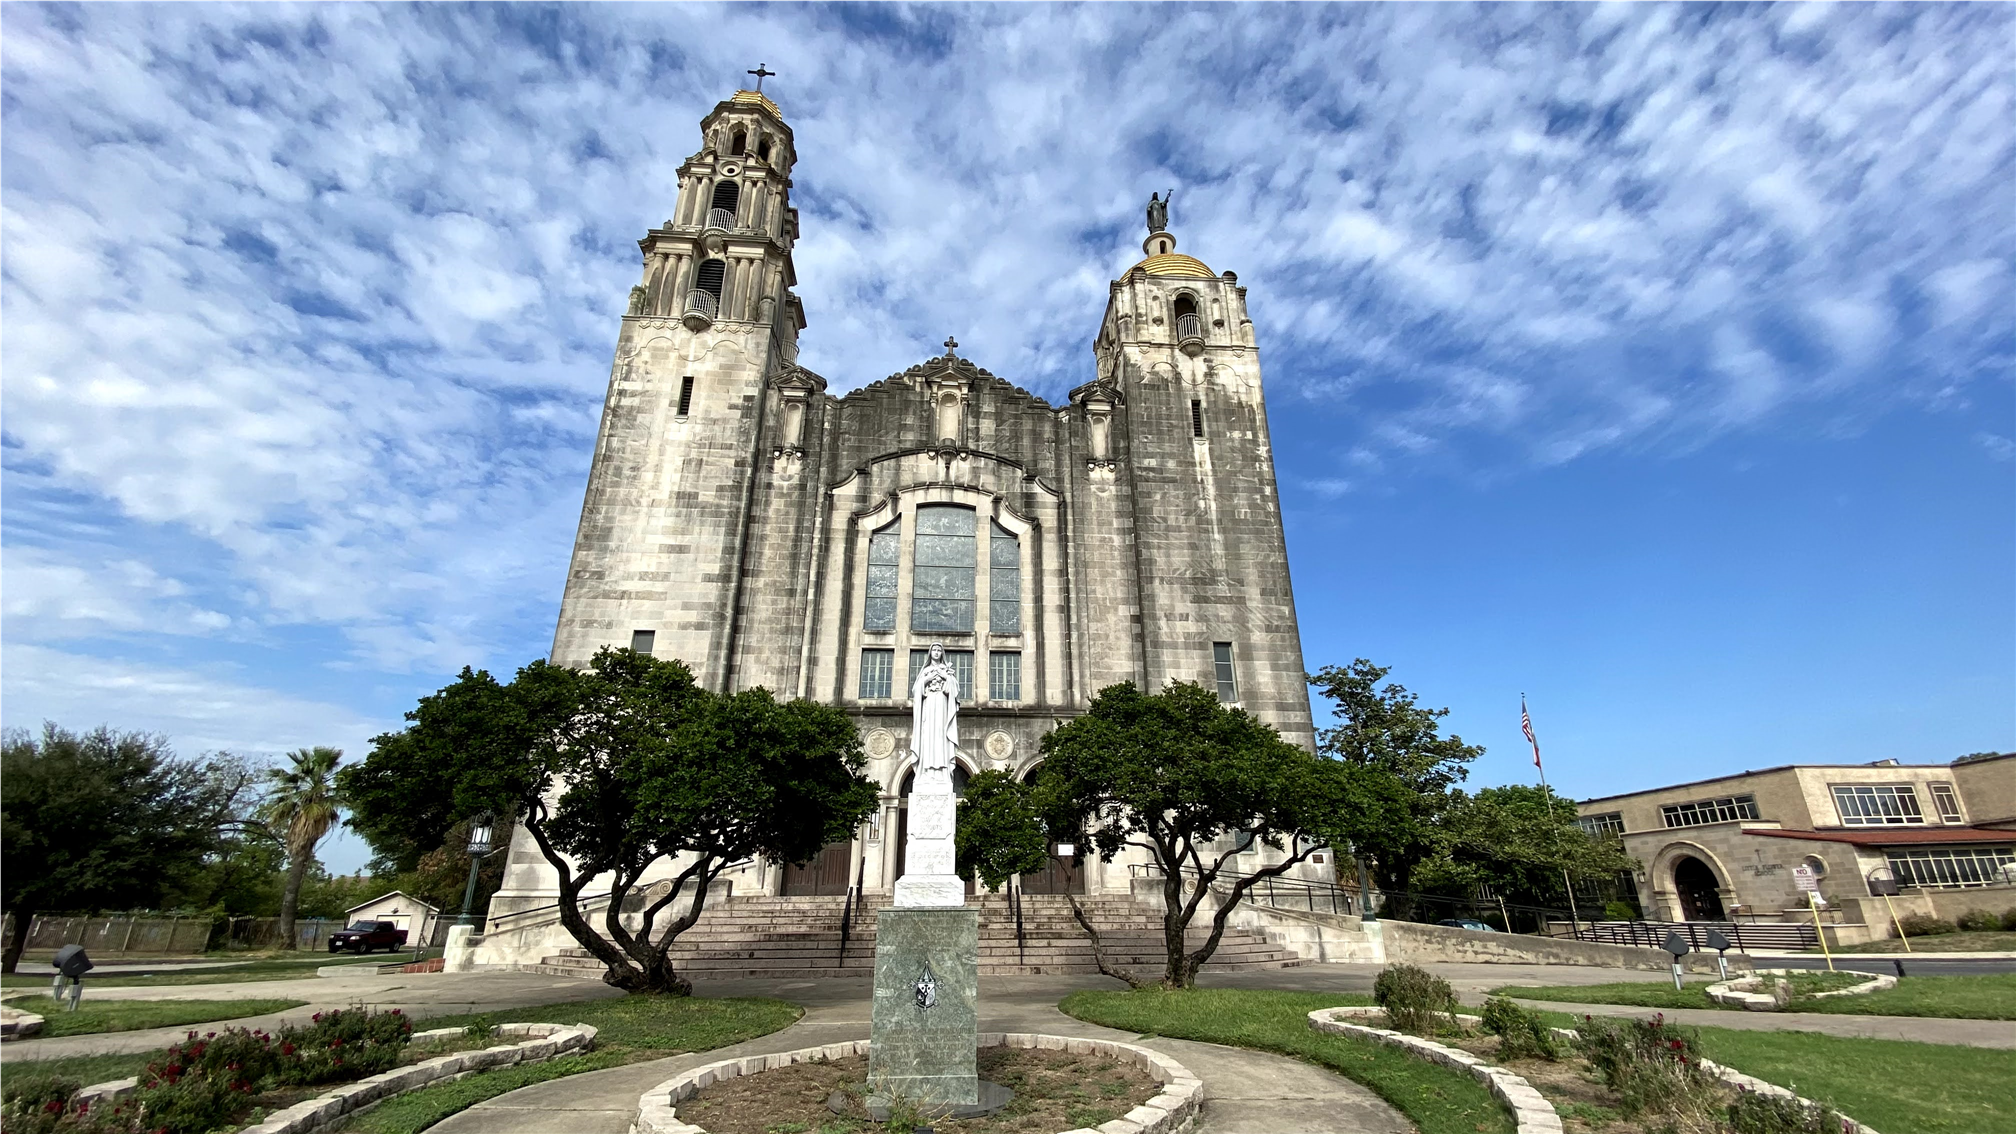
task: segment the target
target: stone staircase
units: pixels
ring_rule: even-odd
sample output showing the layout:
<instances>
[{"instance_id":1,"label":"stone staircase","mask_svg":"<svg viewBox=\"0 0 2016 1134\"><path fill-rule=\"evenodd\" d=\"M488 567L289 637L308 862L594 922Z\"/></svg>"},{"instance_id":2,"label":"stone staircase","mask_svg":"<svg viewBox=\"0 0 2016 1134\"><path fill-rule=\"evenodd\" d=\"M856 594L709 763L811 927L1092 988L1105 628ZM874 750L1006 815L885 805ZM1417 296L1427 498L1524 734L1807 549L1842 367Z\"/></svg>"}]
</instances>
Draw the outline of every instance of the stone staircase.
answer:
<instances>
[{"instance_id":1,"label":"stone staircase","mask_svg":"<svg viewBox=\"0 0 2016 1134\"><path fill-rule=\"evenodd\" d=\"M769 978L782 979L868 978L873 975L876 913L889 905L887 897L869 896L857 907L843 952L841 926L845 897L737 897L708 908L698 924L681 935L669 953L675 972L697 979ZM982 976L1097 973L1090 945L1063 896L1023 896L1023 943L1018 947L1014 911L1003 897L992 895L968 901L980 908L979 947ZM1113 963L1144 977L1157 976L1165 964L1160 913L1126 898L1080 898ZM1262 931L1228 928L1205 971L1289 967L1302 963L1295 953L1272 942ZM549 974L600 978L605 967L585 949L569 946L526 969ZM1200 915L1203 932L1192 930L1190 948L1200 946L1208 931L1208 920Z\"/></svg>"}]
</instances>

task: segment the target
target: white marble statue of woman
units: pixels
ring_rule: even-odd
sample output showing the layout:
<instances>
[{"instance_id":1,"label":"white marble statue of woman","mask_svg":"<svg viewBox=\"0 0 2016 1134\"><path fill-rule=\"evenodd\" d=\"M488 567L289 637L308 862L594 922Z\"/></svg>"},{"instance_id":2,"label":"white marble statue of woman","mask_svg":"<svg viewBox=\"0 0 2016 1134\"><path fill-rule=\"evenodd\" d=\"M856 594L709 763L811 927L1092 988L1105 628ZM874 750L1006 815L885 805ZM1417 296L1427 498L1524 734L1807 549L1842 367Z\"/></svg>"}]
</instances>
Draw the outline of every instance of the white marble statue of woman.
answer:
<instances>
[{"instance_id":1,"label":"white marble statue of woman","mask_svg":"<svg viewBox=\"0 0 2016 1134\"><path fill-rule=\"evenodd\" d=\"M913 726L911 734L911 754L916 761L918 776L915 790L926 790L923 777L928 773L943 776L943 786L932 785L934 791L951 792L950 772L957 748L957 717L960 689L956 671L947 659L943 646L934 644L930 650L929 661L919 672L912 689L913 709Z\"/></svg>"},{"instance_id":2,"label":"white marble statue of woman","mask_svg":"<svg viewBox=\"0 0 2016 1134\"><path fill-rule=\"evenodd\" d=\"M913 721L909 748L916 766L909 800L903 876L897 880L894 904L899 907L942 907L963 905L965 885L955 872L954 834L957 805L951 775L958 744L957 721L959 680L942 647L935 645L912 686Z\"/></svg>"}]
</instances>

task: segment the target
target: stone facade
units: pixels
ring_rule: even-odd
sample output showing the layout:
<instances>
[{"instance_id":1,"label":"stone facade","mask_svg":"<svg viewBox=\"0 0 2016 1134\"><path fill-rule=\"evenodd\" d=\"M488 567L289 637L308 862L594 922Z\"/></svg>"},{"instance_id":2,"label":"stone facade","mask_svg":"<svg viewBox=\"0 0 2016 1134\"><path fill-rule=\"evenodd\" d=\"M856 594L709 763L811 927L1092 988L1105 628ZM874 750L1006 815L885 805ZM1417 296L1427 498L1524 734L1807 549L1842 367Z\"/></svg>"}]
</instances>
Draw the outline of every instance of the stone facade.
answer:
<instances>
[{"instance_id":1,"label":"stone facade","mask_svg":"<svg viewBox=\"0 0 2016 1134\"><path fill-rule=\"evenodd\" d=\"M1635 876L1645 916L1664 920L1716 920L1730 916L1810 921L1806 900L1794 881L1794 869L1803 865L1817 874L1829 922L1867 926L1874 937L1888 936L1889 911L1932 913L1955 905L1999 910L2007 906L2011 885L1997 876L2002 866L2016 859L2016 753L1931 765L1906 765L1890 759L1871 764L1786 766L1580 802L1577 811L1586 828L1614 833L1641 865ZM1886 906L1872 881L1886 871L1896 875L1904 892Z\"/></svg>"},{"instance_id":2,"label":"stone facade","mask_svg":"<svg viewBox=\"0 0 2016 1134\"><path fill-rule=\"evenodd\" d=\"M942 644L962 665L961 772L1032 770L1043 734L1085 709L1102 687L1128 680L1152 691L1175 679L1205 682L1306 747L1313 736L1253 325L1237 278L1177 252L1171 233L1151 233L1141 261L1112 284L1086 381L1059 407L947 351L840 397L796 359L805 314L793 291L792 133L772 101L744 90L702 120L702 149L682 167L675 216L640 240L644 269L618 333L614 365L551 658L581 666L602 646L632 646L685 662L710 689L766 688L841 706L858 720L885 805L848 848L842 866L874 892L893 886L907 766L911 653ZM521 837L492 915L553 901L551 870ZM779 892L783 871L759 862L728 877L738 892ZM1083 865L1092 892L1128 892L1125 863Z\"/></svg>"}]
</instances>

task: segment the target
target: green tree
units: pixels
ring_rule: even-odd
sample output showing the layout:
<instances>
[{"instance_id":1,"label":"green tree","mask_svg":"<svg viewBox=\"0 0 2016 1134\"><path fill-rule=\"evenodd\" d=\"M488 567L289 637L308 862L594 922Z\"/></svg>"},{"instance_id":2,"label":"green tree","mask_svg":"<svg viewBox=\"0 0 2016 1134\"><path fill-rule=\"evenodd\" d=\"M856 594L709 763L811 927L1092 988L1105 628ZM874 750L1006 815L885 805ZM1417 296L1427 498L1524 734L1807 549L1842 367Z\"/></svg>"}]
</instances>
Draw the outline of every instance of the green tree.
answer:
<instances>
[{"instance_id":1,"label":"green tree","mask_svg":"<svg viewBox=\"0 0 2016 1134\"><path fill-rule=\"evenodd\" d=\"M992 769L972 777L958 806L955 839L957 870L962 877L977 879L990 890L997 890L1011 877L1040 869L1048 859L1048 834L1030 790L1008 773Z\"/></svg>"},{"instance_id":2,"label":"green tree","mask_svg":"<svg viewBox=\"0 0 2016 1134\"><path fill-rule=\"evenodd\" d=\"M859 732L844 712L808 701L778 702L767 689L716 695L698 687L685 665L619 649L603 649L584 671L533 661L505 685L483 672L465 669L455 683L421 700L403 733L378 737L364 769L345 782L362 785L351 804L368 839L409 819L424 836L405 834L373 848L383 854L406 854L407 839L435 847L456 821L486 810L515 817L557 874L559 920L576 941L606 965L606 982L633 991L689 993L691 984L675 972L667 953L678 936L700 919L711 882L730 865L756 855L787 864L810 861L828 842L845 837L874 809L878 792L863 776ZM584 894L591 882L605 891L599 926L590 925ZM667 916L684 897L684 914Z\"/></svg>"},{"instance_id":3,"label":"green tree","mask_svg":"<svg viewBox=\"0 0 2016 1134\"><path fill-rule=\"evenodd\" d=\"M1347 667L1326 666L1308 680L1334 703L1333 715L1342 723L1317 732L1318 752L1349 765L1382 773L1393 778L1382 790L1389 800L1388 821L1355 841L1354 853L1368 858L1379 888L1387 894L1388 914L1401 919L1411 918L1414 868L1441 852L1440 824L1454 800L1453 790L1467 775L1467 764L1485 752L1482 746L1465 744L1458 735L1440 736L1440 723L1449 710L1420 708L1416 695L1397 683L1384 681L1391 670L1359 657Z\"/></svg>"},{"instance_id":4,"label":"green tree","mask_svg":"<svg viewBox=\"0 0 2016 1134\"><path fill-rule=\"evenodd\" d=\"M1472 795L1457 791L1443 819L1444 849L1441 856L1423 865L1424 872L1432 869L1439 885L1469 892L1484 884L1508 901L1526 904L1559 903L1565 899L1566 878L1608 879L1637 865L1616 839L1592 839L1575 821L1576 807L1547 788L1531 785L1510 785L1483 789Z\"/></svg>"},{"instance_id":5,"label":"green tree","mask_svg":"<svg viewBox=\"0 0 2016 1134\"><path fill-rule=\"evenodd\" d=\"M1053 830L1083 830L1103 860L1110 862L1125 846L1146 850L1162 876L1166 988L1187 988L1218 946L1232 911L1254 885L1285 873L1317 850L1354 836L1379 821L1382 803L1362 771L1311 754L1281 739L1274 729L1194 683L1172 682L1161 694L1145 695L1129 682L1104 688L1086 712L1049 733L1042 741L1045 774L1036 783L1037 806ZM1280 858L1240 874L1226 869L1234 856L1254 843L1272 849ZM1215 892L1217 904L1206 940L1191 950L1185 937L1200 908ZM1073 910L1097 947L1097 936L1074 899ZM1110 968L1101 956L1101 970L1134 981Z\"/></svg>"},{"instance_id":6,"label":"green tree","mask_svg":"<svg viewBox=\"0 0 2016 1134\"><path fill-rule=\"evenodd\" d=\"M14 919L13 932L0 956L0 972L14 973L34 917L39 912L135 907L154 904L171 881L196 867L216 849L221 833L238 817L249 786L241 763L176 758L162 736L100 728L79 736L48 722L39 736L15 729L0 739L0 858L5 864L4 910Z\"/></svg>"},{"instance_id":7,"label":"green tree","mask_svg":"<svg viewBox=\"0 0 2016 1134\"><path fill-rule=\"evenodd\" d=\"M295 915L303 880L314 861L314 848L340 819L340 799L335 772L341 759L341 750L320 746L287 753L286 764L268 771L268 796L259 814L287 849L288 867L276 931L280 950L295 949Z\"/></svg>"}]
</instances>

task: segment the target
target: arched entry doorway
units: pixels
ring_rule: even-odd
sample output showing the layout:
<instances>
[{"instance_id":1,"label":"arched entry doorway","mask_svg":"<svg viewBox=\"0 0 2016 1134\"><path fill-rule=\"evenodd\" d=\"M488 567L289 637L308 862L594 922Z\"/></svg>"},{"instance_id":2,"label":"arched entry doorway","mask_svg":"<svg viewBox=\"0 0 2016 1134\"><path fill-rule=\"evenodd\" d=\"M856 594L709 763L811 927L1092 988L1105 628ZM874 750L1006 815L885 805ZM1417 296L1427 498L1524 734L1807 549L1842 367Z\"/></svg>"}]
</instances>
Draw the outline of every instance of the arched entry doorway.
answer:
<instances>
[{"instance_id":1,"label":"arched entry doorway","mask_svg":"<svg viewBox=\"0 0 2016 1134\"><path fill-rule=\"evenodd\" d=\"M899 879L903 876L907 852L907 832L910 798L914 785L915 769L905 774L899 788L899 808L896 834L897 844L895 877ZM955 796L963 798L971 776L963 765L955 761L952 768L952 785ZM976 893L974 879L965 879L965 892L969 897Z\"/></svg>"},{"instance_id":2,"label":"arched entry doorway","mask_svg":"<svg viewBox=\"0 0 2016 1134\"><path fill-rule=\"evenodd\" d=\"M1679 899L1683 918L1690 921L1720 921L1726 919L1717 879L1712 869L1698 858L1686 855L1675 862L1673 869L1674 889Z\"/></svg>"},{"instance_id":3,"label":"arched entry doorway","mask_svg":"<svg viewBox=\"0 0 2016 1134\"><path fill-rule=\"evenodd\" d=\"M1058 855L1059 839L1054 832L1049 842L1049 855L1042 870L1018 876L1022 893L1036 895L1065 894L1084 894L1086 890L1084 847L1082 841L1075 839L1074 856ZM1025 782L1034 783L1044 774L1044 765L1039 764L1024 776Z\"/></svg>"}]
</instances>

